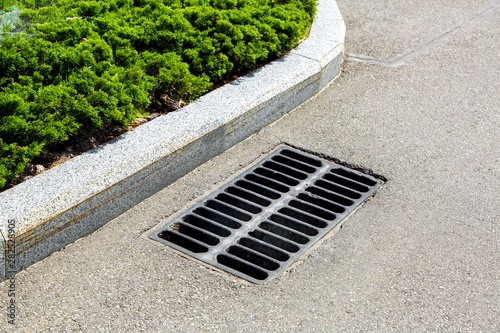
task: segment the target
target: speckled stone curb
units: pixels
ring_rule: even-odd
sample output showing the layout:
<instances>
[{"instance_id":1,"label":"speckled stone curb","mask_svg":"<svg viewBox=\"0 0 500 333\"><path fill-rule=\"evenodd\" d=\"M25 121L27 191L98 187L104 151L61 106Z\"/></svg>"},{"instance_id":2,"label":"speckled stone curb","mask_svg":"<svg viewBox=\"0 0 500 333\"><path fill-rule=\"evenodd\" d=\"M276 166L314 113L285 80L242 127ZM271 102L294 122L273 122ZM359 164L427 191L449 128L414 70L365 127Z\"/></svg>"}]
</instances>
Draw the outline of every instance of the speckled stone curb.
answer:
<instances>
[{"instance_id":1,"label":"speckled stone curb","mask_svg":"<svg viewBox=\"0 0 500 333\"><path fill-rule=\"evenodd\" d=\"M0 258L5 264L0 266L0 281L12 270L7 267L6 242L9 220L15 220L15 243L15 270L19 271L40 260L70 243L94 231L125 211L173 182L205 162L269 124L316 94L339 74L344 50L345 24L334 0L319 0L317 15L313 23L309 38L287 55L196 100L184 108L151 121L113 140L26 181L0 194L0 230L4 238L1 242Z\"/></svg>"}]
</instances>

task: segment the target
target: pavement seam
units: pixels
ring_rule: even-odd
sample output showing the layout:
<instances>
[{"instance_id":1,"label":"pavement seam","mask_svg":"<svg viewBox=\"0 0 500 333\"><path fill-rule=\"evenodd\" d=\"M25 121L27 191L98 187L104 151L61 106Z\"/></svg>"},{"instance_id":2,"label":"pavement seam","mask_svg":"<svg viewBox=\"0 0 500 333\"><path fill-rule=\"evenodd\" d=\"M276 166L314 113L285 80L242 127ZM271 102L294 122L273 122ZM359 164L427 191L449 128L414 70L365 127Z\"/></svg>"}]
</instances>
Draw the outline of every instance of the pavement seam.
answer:
<instances>
[{"instance_id":1,"label":"pavement seam","mask_svg":"<svg viewBox=\"0 0 500 333\"><path fill-rule=\"evenodd\" d=\"M447 27L439 33L435 35L432 35L423 40L400 53L390 58L378 58L365 55L351 53L347 53L347 59L363 63L393 68L408 65L409 62L420 54L430 49L436 42L441 40L446 36L452 33L457 29L463 26L486 13L493 10L497 7L500 7L500 0L495 0L489 4L481 7L472 13L465 16L455 23Z\"/></svg>"}]
</instances>

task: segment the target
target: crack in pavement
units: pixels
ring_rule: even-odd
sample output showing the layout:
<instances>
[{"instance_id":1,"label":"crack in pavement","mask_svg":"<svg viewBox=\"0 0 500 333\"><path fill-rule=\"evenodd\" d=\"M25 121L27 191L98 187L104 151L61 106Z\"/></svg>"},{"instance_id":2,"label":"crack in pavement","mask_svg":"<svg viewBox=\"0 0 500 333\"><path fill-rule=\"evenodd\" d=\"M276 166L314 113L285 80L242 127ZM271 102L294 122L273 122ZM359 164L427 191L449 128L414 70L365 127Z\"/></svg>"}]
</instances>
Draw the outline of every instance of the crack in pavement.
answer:
<instances>
[{"instance_id":1,"label":"crack in pavement","mask_svg":"<svg viewBox=\"0 0 500 333\"><path fill-rule=\"evenodd\" d=\"M493 10L497 7L500 7L500 0L495 0L489 4L481 7L472 13L463 17L462 19L446 28L438 34L430 36L399 54L389 59L377 58L365 55L347 53L347 59L359 62L387 67L398 67L407 65L409 61L413 59L423 52L431 48L433 43L451 33L458 28L468 23L478 17L488 12Z\"/></svg>"}]
</instances>

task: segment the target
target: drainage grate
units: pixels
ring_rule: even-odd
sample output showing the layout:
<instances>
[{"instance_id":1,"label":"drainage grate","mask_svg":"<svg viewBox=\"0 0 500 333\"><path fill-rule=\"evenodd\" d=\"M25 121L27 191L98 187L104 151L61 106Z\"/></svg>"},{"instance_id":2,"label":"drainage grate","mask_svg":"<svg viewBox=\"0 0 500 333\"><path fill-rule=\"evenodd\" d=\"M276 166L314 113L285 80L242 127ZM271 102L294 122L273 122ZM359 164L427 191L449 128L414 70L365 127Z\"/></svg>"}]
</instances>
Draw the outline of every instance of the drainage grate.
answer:
<instances>
[{"instance_id":1,"label":"drainage grate","mask_svg":"<svg viewBox=\"0 0 500 333\"><path fill-rule=\"evenodd\" d=\"M287 146L282 146L263 160L196 204L176 218L151 234L151 238L211 265L255 283L261 283L278 274L338 224L376 190L380 182L372 177L322 159Z\"/></svg>"}]
</instances>

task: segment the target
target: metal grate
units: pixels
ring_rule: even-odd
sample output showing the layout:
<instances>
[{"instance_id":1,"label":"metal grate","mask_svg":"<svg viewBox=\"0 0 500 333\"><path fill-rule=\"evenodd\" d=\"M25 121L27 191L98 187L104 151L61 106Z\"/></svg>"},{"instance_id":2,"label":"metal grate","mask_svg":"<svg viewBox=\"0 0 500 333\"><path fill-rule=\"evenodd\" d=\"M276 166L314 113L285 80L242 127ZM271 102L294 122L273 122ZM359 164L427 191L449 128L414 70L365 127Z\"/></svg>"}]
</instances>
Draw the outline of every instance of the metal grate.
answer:
<instances>
[{"instance_id":1,"label":"metal grate","mask_svg":"<svg viewBox=\"0 0 500 333\"><path fill-rule=\"evenodd\" d=\"M252 282L261 283L278 274L338 224L377 189L381 183L375 178L286 146L282 146L254 166L196 204L158 230L154 231L149 237L197 259Z\"/></svg>"}]
</instances>

